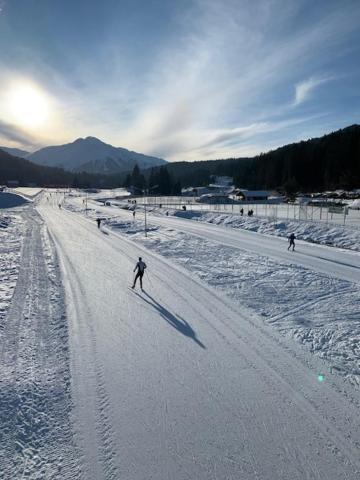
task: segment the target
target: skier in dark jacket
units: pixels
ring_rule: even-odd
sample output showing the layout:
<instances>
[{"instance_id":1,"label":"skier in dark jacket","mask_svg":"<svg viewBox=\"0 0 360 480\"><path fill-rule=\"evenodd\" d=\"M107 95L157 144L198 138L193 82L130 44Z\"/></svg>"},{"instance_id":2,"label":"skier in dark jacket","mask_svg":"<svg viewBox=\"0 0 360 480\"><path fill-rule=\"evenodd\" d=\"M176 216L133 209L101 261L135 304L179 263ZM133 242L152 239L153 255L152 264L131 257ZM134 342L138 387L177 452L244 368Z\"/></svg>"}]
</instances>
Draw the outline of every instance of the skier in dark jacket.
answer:
<instances>
[{"instance_id":1,"label":"skier in dark jacket","mask_svg":"<svg viewBox=\"0 0 360 480\"><path fill-rule=\"evenodd\" d=\"M135 267L134 272L137 270L137 272L135 276L134 281L132 288L134 289L136 284L137 278L141 279L140 280L140 285L141 289L143 289L142 280L145 270L147 267L145 263L146 262L143 262L141 257L139 257L139 261L137 263Z\"/></svg>"},{"instance_id":2,"label":"skier in dark jacket","mask_svg":"<svg viewBox=\"0 0 360 480\"><path fill-rule=\"evenodd\" d=\"M101 222L101 218L97 218L96 220L98 228L99 230L100 228Z\"/></svg>"},{"instance_id":3,"label":"skier in dark jacket","mask_svg":"<svg viewBox=\"0 0 360 480\"><path fill-rule=\"evenodd\" d=\"M288 249L289 251L292 246L292 251L294 251L295 247L295 240L296 238L294 233L291 233L289 237L288 236L289 244Z\"/></svg>"}]
</instances>

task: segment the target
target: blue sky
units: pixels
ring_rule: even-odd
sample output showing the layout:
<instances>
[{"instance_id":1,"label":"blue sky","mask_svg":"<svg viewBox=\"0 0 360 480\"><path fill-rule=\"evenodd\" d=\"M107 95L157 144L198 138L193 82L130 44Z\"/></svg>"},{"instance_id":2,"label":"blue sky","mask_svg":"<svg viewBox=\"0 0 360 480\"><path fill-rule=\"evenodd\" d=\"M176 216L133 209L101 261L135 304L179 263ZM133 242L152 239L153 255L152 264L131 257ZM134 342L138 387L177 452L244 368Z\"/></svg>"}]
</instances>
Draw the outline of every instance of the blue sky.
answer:
<instances>
[{"instance_id":1,"label":"blue sky","mask_svg":"<svg viewBox=\"0 0 360 480\"><path fill-rule=\"evenodd\" d=\"M252 155L288 143L320 135L360 121L360 2L349 0L288 1L278 0L167 0L104 0L100 2L89 0L0 0L0 144L35 149L44 145L67 143L81 136L95 136L111 144L173 160L193 160Z\"/></svg>"}]
</instances>

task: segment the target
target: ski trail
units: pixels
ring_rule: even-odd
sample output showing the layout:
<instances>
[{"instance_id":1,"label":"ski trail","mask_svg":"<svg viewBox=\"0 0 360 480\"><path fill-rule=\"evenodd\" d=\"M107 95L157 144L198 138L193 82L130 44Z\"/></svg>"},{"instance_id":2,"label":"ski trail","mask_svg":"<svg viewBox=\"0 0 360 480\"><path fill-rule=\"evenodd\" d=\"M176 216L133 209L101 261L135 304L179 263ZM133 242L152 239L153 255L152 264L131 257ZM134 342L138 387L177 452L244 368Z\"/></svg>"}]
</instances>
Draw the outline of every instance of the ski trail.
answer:
<instances>
[{"instance_id":1,"label":"ski trail","mask_svg":"<svg viewBox=\"0 0 360 480\"><path fill-rule=\"evenodd\" d=\"M56 257L48 238L43 222L30 205L22 215L27 226L23 247L19 276L9 311L5 323L0 354L0 360L2 367L0 375L0 411L1 439L0 461L3 478L13 479L20 478L37 479L41 477L49 479L66 479L79 478L80 471L78 467L69 414L71 409L67 328L62 291Z\"/></svg>"},{"instance_id":2,"label":"ski trail","mask_svg":"<svg viewBox=\"0 0 360 480\"><path fill-rule=\"evenodd\" d=\"M316 381L325 364L262 324L260 320L191 276L183 269L127 239L99 234L91 223L75 215L39 206L57 245L61 259L67 296L71 342L74 406L77 428L77 441L82 454L82 469L87 480L101 480L111 478L173 478L265 480L314 478L319 480L358 479L359 459L360 432L357 394L337 378L330 377L324 384ZM143 256L150 270L151 283L146 283L144 293L132 292L127 288L134 263L139 255Z\"/></svg>"}]
</instances>

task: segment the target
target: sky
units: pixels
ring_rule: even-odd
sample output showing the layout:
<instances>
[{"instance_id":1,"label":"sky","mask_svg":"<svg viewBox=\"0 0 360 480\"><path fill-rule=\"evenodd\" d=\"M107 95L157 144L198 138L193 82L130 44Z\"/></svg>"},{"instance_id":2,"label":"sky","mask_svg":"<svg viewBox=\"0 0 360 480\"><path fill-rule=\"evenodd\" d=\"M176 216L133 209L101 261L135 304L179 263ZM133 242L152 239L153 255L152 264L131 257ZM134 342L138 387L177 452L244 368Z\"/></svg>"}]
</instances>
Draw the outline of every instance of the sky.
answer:
<instances>
[{"instance_id":1,"label":"sky","mask_svg":"<svg viewBox=\"0 0 360 480\"><path fill-rule=\"evenodd\" d=\"M17 147L32 151L45 146L71 142L80 137L93 136L113 145L175 161L252 156L285 144L322 135L360 121L360 0L120 0L0 0L0 145Z\"/></svg>"}]
</instances>

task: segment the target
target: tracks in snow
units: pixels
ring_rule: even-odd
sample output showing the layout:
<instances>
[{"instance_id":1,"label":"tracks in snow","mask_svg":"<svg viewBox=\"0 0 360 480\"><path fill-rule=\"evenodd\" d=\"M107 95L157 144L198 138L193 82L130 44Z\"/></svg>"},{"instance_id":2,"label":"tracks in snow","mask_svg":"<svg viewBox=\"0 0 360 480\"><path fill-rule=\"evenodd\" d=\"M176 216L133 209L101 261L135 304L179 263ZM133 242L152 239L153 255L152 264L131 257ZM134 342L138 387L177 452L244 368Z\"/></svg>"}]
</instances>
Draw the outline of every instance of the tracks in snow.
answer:
<instances>
[{"instance_id":1,"label":"tracks in snow","mask_svg":"<svg viewBox=\"0 0 360 480\"><path fill-rule=\"evenodd\" d=\"M2 344L0 348L0 360L2 368L0 375L0 461L3 478L10 479L78 479L80 474L75 456L76 452L73 442L70 415L71 406L70 391L70 377L67 326L61 285L55 253L48 238L45 226L33 207L29 207L23 214L27 225L18 280L4 327Z\"/></svg>"}]
</instances>

